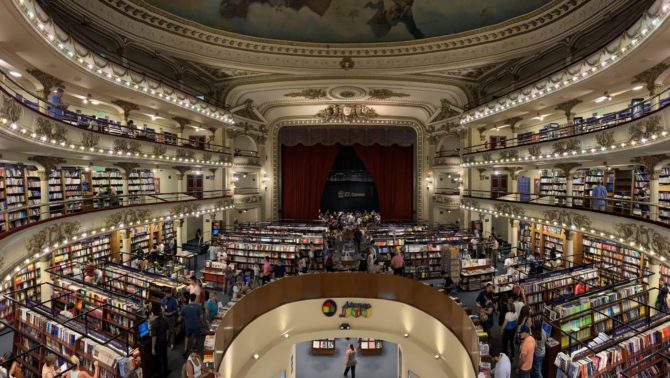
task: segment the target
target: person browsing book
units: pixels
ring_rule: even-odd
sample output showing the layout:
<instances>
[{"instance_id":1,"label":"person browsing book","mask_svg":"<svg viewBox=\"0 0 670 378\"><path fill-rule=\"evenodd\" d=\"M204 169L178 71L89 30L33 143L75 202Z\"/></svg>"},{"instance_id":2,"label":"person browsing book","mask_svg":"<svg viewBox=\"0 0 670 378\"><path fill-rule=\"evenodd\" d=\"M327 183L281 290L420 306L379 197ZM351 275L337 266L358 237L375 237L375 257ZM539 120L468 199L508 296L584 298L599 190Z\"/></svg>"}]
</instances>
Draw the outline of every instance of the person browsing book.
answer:
<instances>
[{"instance_id":1,"label":"person browsing book","mask_svg":"<svg viewBox=\"0 0 670 378\"><path fill-rule=\"evenodd\" d=\"M76 356L72 355L70 358L71 363L74 365L70 371L68 377L71 378L99 378L99 364L97 360L93 361L94 373L92 377L86 370L81 368L81 364L79 358Z\"/></svg>"},{"instance_id":2,"label":"person browsing book","mask_svg":"<svg viewBox=\"0 0 670 378\"><path fill-rule=\"evenodd\" d=\"M45 361L41 373L41 378L55 378L58 374L56 368L57 358L55 354L50 353L45 357Z\"/></svg>"}]
</instances>

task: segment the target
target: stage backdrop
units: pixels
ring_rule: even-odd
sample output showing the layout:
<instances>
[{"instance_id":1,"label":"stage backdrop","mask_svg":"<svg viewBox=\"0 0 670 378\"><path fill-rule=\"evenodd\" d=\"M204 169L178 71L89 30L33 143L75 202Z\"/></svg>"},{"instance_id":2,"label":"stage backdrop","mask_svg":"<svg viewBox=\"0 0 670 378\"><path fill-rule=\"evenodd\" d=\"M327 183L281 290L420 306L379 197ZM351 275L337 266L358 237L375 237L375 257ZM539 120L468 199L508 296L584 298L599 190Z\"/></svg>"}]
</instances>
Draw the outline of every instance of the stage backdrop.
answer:
<instances>
[{"instance_id":1,"label":"stage backdrop","mask_svg":"<svg viewBox=\"0 0 670 378\"><path fill-rule=\"evenodd\" d=\"M311 220L316 219L324 190L329 173L341 148L339 144L326 146L321 144L309 146L299 144L294 146L282 145L282 218L289 220ZM414 173L413 146L402 147L397 145L383 146L376 144L366 146L353 144L354 151L374 180L377 191L379 207L383 220L402 220L409 221L413 219L413 179Z\"/></svg>"}]
</instances>

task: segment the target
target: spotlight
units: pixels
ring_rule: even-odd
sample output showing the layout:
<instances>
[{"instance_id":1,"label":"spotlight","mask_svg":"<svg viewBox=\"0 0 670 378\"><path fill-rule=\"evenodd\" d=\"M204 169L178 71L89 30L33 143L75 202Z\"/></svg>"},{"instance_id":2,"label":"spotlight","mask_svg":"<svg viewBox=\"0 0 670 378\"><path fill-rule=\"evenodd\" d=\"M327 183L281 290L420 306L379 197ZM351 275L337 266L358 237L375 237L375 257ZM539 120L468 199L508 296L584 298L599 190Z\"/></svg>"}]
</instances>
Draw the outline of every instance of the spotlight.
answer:
<instances>
[{"instance_id":1,"label":"spotlight","mask_svg":"<svg viewBox=\"0 0 670 378\"><path fill-rule=\"evenodd\" d=\"M410 337L409 336L409 334L408 333L404 333L404 335L402 335L406 338Z\"/></svg>"},{"instance_id":2,"label":"spotlight","mask_svg":"<svg viewBox=\"0 0 670 378\"><path fill-rule=\"evenodd\" d=\"M350 330L351 328L350 324L346 323L342 323L339 328L341 329L339 330Z\"/></svg>"},{"instance_id":3,"label":"spotlight","mask_svg":"<svg viewBox=\"0 0 670 378\"><path fill-rule=\"evenodd\" d=\"M254 355L253 353L253 358L256 360L258 360L260 356L259 354L255 353Z\"/></svg>"}]
</instances>

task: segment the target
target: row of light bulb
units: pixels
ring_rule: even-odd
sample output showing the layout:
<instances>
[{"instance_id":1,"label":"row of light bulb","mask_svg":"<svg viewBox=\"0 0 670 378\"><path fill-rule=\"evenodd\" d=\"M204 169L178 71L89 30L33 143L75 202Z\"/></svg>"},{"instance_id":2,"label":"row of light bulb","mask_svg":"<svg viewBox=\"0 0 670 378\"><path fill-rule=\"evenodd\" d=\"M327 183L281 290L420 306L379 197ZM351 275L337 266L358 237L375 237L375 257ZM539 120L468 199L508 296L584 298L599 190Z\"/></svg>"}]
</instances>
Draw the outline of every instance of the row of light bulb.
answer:
<instances>
[{"instance_id":1,"label":"row of light bulb","mask_svg":"<svg viewBox=\"0 0 670 378\"><path fill-rule=\"evenodd\" d=\"M460 207L462 209L490 215L496 217L500 216L508 218L526 221L533 223L558 227L566 230L577 231L599 237L607 238L610 240L625 244L642 252L647 253L652 256L656 256L658 254L651 248L648 249L637 243L634 239L626 240L613 234L601 231L591 228L579 227L573 224L560 223L556 221L548 221L544 219L519 215L510 213L497 211L468 205L462 203ZM667 259L663 256L659 256L661 261L665 261Z\"/></svg>"},{"instance_id":2,"label":"row of light bulb","mask_svg":"<svg viewBox=\"0 0 670 378\"><path fill-rule=\"evenodd\" d=\"M629 53L662 24L662 22L667 16L670 6L667 1L661 8L661 14L650 19L647 25L640 30L639 34L629 40L627 45L622 47L619 51L621 55L608 53L605 48L582 61L581 65L586 65L588 60L599 54L609 55L598 64L575 75L569 76L570 68L565 70L566 79L561 81L552 86L549 84L543 89L536 89L537 82L508 96L504 104L499 103L495 104L485 104L463 116L460 123L465 125L489 116L497 114L511 108L524 104L581 81L603 70L627 53ZM533 93L527 95L523 95L524 90L528 90ZM626 32L619 38L627 38Z\"/></svg>"},{"instance_id":3,"label":"row of light bulb","mask_svg":"<svg viewBox=\"0 0 670 378\"><path fill-rule=\"evenodd\" d=\"M107 156L114 156L135 158L150 159L158 161L192 163L214 166L229 167L233 166L232 161L217 161L217 162L191 158L178 158L174 156L160 155L134 152L136 153L118 150L89 147L73 143L68 143L64 141L59 142L54 139L49 140L45 135L39 136L34 132L29 133L27 129L18 126L15 122L11 122L5 118L1 118L0 123L4 125L15 134L19 134L25 138L29 137L39 142L50 145L57 146L75 151L80 151L95 154L101 154Z\"/></svg>"},{"instance_id":4,"label":"row of light bulb","mask_svg":"<svg viewBox=\"0 0 670 378\"><path fill-rule=\"evenodd\" d=\"M469 162L460 164L460 166L465 168L469 167L516 162L536 161L540 160L555 159L572 156L592 154L600 154L615 150L619 148L632 148L639 145L645 145L649 142L656 141L660 136L654 133L650 138L651 139L642 138L638 141L634 140L629 143L623 142L619 144L614 144L609 147L603 146L597 147L593 147L589 149L574 150L569 152L557 153L534 156L525 156L522 158L505 158L475 162ZM660 137L665 137L669 136L667 131L661 131Z\"/></svg>"},{"instance_id":5,"label":"row of light bulb","mask_svg":"<svg viewBox=\"0 0 670 378\"><path fill-rule=\"evenodd\" d=\"M170 88L163 84L156 88L151 88L148 83L141 85L132 82L132 77L125 68L121 67L126 73L127 78L115 75L111 63L98 56L96 60L105 61L110 73L96 67L93 55L89 50L86 55L81 56L75 53L74 41L70 35L67 39L72 46L67 46L62 42L56 41L55 33L56 27L51 19L46 24L38 20L34 11L30 9L24 0L20 0L21 9L41 36L53 45L67 57L98 77L157 98L218 121L231 125L236 125L232 115L226 110L218 108L211 110L209 104L199 102L197 98L181 93L174 88ZM32 7L38 7L35 3L31 1Z\"/></svg>"},{"instance_id":6,"label":"row of light bulb","mask_svg":"<svg viewBox=\"0 0 670 378\"><path fill-rule=\"evenodd\" d=\"M131 227L146 226L158 222L179 220L189 216L198 216L232 209L236 206L229 200L227 205L205 210L196 211L188 213L181 213L177 215L171 216L158 217L141 221L131 222L127 224L121 223L116 226L106 227L90 230L74 236L70 239L65 239L50 246L46 246L41 253L34 254L33 259L25 258L23 266L17 265L14 269L15 274L26 268L28 265L37 263L41 257L45 257L53 250L66 247L74 243L99 234L109 233L115 231L121 231ZM8 287L11 282L12 275L10 274L5 277L5 282L4 286Z\"/></svg>"}]
</instances>

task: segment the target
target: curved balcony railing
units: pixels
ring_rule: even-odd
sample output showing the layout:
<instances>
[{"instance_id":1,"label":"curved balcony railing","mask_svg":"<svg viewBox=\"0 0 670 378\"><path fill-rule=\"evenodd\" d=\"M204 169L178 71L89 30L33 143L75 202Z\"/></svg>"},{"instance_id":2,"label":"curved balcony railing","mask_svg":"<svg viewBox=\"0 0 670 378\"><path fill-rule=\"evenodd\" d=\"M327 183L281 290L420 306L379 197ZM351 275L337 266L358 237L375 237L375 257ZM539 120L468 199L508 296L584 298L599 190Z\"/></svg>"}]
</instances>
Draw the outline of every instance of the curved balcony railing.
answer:
<instances>
[{"instance_id":1,"label":"curved balcony railing","mask_svg":"<svg viewBox=\"0 0 670 378\"><path fill-rule=\"evenodd\" d=\"M230 149L226 146L214 144L210 140L203 143L193 143L190 139L178 137L176 133L158 132L152 128L140 129L142 128L123 126L120 122L72 111L65 110L61 113L54 113L55 105L43 99L39 96L24 88L3 71L0 71L0 90L26 108L56 122L62 123L70 127L74 127L96 133L133 140L137 140L195 150L213 152L221 154L230 155ZM50 113L45 115L44 111Z\"/></svg>"},{"instance_id":2,"label":"curved balcony railing","mask_svg":"<svg viewBox=\"0 0 670 378\"><path fill-rule=\"evenodd\" d=\"M555 195L492 191L472 190L463 190L463 198L486 199L493 199L498 201L527 203L545 206L584 210L630 218L652 223L666 228L670 227L670 207L649 202L649 199L639 199L635 194L633 199L620 197L606 197Z\"/></svg>"},{"instance_id":3,"label":"curved balcony railing","mask_svg":"<svg viewBox=\"0 0 670 378\"><path fill-rule=\"evenodd\" d=\"M188 192L181 192L114 195L108 194L103 194L59 201L49 201L28 206L16 207L0 211L0 222L5 221L0 224L0 240L9 235L39 224L49 221L117 208L127 208L150 205L163 205L173 203L231 198L230 204L232 205L232 197L229 190L209 190L196 193ZM19 218L12 219L13 215L25 210L26 215ZM11 225L19 221L15 227Z\"/></svg>"},{"instance_id":4,"label":"curved balcony railing","mask_svg":"<svg viewBox=\"0 0 670 378\"><path fill-rule=\"evenodd\" d=\"M556 123L551 123L544 128L537 132L533 132L519 133L517 137L508 139L494 146L490 145L487 141L481 144L470 146L463 149L463 155L467 155L489 151L496 151L550 141L597 132L615 127L638 119L662 109L670 104L670 88L666 88L662 93L646 99L638 104L626 106L617 111L609 112L600 117L591 117L584 119L580 117L576 117L572 124L566 124L560 125Z\"/></svg>"},{"instance_id":5,"label":"curved balcony railing","mask_svg":"<svg viewBox=\"0 0 670 378\"><path fill-rule=\"evenodd\" d=\"M332 298L373 298L399 302L416 308L436 319L452 332L468 353L473 368L476 373L480 360L479 343L473 322L462 308L446 295L418 281L391 275L358 273L323 273L288 277L280 279L256 289L242 298L224 314L216 334L215 347L218 357L215 362L217 372L221 360L237 336L260 316L285 304L313 299Z\"/></svg>"}]
</instances>

